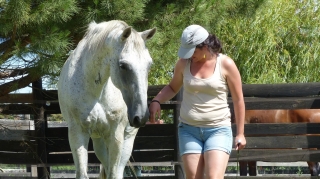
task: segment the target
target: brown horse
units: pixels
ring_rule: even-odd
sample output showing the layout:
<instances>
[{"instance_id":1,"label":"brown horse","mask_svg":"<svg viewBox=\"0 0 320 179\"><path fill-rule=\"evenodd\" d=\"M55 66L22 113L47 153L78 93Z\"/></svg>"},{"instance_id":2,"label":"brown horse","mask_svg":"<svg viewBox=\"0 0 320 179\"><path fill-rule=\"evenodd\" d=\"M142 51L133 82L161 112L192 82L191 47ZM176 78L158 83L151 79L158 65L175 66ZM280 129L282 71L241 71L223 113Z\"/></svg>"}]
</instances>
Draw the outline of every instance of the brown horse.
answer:
<instances>
[{"instance_id":1,"label":"brown horse","mask_svg":"<svg viewBox=\"0 0 320 179\"><path fill-rule=\"evenodd\" d=\"M304 123L320 123L320 109L298 109L296 110L246 110L245 115L245 123ZM244 162L239 162L240 168L240 175L243 176L247 176L248 171L247 170L247 165L249 169L249 175L251 176L255 176L257 175L256 168L256 161L247 161L249 162L242 161ZM320 168L318 162L307 162L309 167L309 169L311 176L318 176Z\"/></svg>"},{"instance_id":2,"label":"brown horse","mask_svg":"<svg viewBox=\"0 0 320 179\"><path fill-rule=\"evenodd\" d=\"M245 123L303 123L301 122L310 123L320 123L320 109L298 109L296 110L246 110L245 115Z\"/></svg>"}]
</instances>

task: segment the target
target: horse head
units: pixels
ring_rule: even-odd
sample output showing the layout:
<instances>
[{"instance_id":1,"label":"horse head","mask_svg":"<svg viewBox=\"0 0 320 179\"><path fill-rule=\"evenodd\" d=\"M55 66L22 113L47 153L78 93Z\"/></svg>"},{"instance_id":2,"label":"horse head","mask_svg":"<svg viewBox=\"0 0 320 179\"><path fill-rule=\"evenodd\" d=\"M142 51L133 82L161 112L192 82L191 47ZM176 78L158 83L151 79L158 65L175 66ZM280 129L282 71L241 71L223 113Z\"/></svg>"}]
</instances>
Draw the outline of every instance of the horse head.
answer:
<instances>
[{"instance_id":1,"label":"horse head","mask_svg":"<svg viewBox=\"0 0 320 179\"><path fill-rule=\"evenodd\" d=\"M148 50L145 45L146 40L150 39L156 32L155 28L140 32L135 31L132 27L128 26L119 31L117 41L119 48L113 50L118 51L118 52L112 54L118 54L118 56L114 57L110 69L110 74L112 82L121 92L127 107L127 112L129 121L131 126L135 127L139 127L144 126L147 121L149 117L149 112L147 102L148 76L149 71L152 63L152 59L150 55Z\"/></svg>"}]
</instances>

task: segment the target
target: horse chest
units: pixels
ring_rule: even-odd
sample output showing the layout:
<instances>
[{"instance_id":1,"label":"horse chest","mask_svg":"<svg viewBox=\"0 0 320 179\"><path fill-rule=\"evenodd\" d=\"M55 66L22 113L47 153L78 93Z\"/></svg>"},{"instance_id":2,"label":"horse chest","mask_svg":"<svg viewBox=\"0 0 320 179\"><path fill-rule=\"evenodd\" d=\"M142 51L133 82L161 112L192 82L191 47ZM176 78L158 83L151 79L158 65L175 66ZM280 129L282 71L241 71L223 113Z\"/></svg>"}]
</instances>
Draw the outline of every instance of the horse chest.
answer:
<instances>
[{"instance_id":1,"label":"horse chest","mask_svg":"<svg viewBox=\"0 0 320 179\"><path fill-rule=\"evenodd\" d=\"M92 137L99 137L109 135L110 132L115 129L118 125L124 123L122 122L127 122L126 117L126 111L122 108L117 108L111 109L106 106L101 105L100 103L96 103L92 109L89 108L82 110L82 112L78 111L74 114L79 114L79 112L80 112L81 117L79 117L80 121L79 121L83 129L84 130L89 132ZM125 125L127 124L122 124Z\"/></svg>"}]
</instances>

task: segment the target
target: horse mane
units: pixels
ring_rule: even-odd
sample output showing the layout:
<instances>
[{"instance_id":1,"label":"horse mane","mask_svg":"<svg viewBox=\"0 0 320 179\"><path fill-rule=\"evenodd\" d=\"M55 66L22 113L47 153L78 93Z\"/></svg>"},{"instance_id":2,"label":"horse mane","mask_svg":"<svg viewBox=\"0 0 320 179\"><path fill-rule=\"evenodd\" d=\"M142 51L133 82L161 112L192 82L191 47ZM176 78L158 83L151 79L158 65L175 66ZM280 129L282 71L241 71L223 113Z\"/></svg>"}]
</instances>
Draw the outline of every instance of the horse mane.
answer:
<instances>
[{"instance_id":1,"label":"horse mane","mask_svg":"<svg viewBox=\"0 0 320 179\"><path fill-rule=\"evenodd\" d=\"M110 32L116 29L123 30L130 26L129 25L123 21L117 20L113 20L111 21L98 23L94 22L94 21L89 24L87 31L84 36L83 40L85 40L86 41L85 45L87 49L93 52L95 52L100 49L105 45L105 40ZM127 40L127 42L129 42L134 43L134 47L139 49L138 52L142 52L143 51L141 50L145 48L144 42L138 32L131 28L131 33ZM125 43L124 48L125 49L129 48L129 43Z\"/></svg>"}]
</instances>

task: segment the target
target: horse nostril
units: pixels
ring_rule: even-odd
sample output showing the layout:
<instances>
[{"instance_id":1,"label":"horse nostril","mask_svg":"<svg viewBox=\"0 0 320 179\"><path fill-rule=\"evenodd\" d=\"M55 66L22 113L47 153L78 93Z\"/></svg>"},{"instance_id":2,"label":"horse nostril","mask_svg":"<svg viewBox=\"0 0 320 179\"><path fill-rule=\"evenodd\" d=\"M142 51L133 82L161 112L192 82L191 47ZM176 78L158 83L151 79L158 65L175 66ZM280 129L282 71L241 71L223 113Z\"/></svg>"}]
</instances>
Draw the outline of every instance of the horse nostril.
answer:
<instances>
[{"instance_id":1,"label":"horse nostril","mask_svg":"<svg viewBox=\"0 0 320 179\"><path fill-rule=\"evenodd\" d=\"M140 118L137 116L135 116L133 120L133 126L136 127L140 127Z\"/></svg>"}]
</instances>

